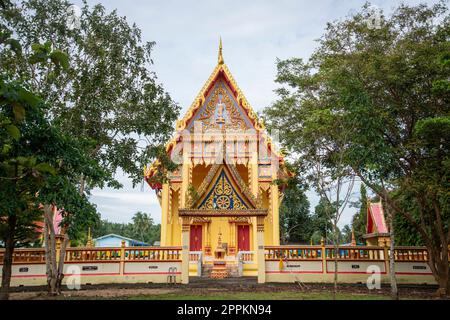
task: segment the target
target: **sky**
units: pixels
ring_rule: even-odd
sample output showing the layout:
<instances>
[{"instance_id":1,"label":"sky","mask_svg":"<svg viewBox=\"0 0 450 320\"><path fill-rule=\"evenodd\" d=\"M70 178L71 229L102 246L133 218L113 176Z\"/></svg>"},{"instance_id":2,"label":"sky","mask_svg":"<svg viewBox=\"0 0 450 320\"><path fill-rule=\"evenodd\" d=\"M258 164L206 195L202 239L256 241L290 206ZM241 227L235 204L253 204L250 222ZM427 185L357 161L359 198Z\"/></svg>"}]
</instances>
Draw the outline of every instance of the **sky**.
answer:
<instances>
[{"instance_id":1,"label":"sky","mask_svg":"<svg viewBox=\"0 0 450 320\"><path fill-rule=\"evenodd\" d=\"M89 6L101 2L109 12L115 8L120 16L125 16L130 23L135 23L142 31L143 41L156 41L153 53L153 70L173 99L182 107L181 116L185 113L208 78L217 62L217 57L219 37L222 37L224 60L253 109L258 112L276 100L274 90L278 87L274 81L276 74L276 58L285 59L295 57L307 59L318 45L316 41L324 32L327 22L343 19L359 10L365 1L352 0L280 1L178 1L110 0L106 1L88 0ZM91 199L101 214L102 219L117 222L129 222L134 213L140 211L149 213L158 224L161 220L161 210L154 192L144 183L133 189L130 181L119 172L116 177L124 184L124 188L116 190L106 188L93 190ZM388 13L402 1L371 1L371 4ZM346 208L339 224L341 227L350 223L356 208ZM318 201L318 196L313 192L307 192L313 210ZM408 0L407 4L434 3L438 1L424 1ZM354 186L353 200L358 199L359 183ZM73 4L81 6L81 1L76 0Z\"/></svg>"}]
</instances>

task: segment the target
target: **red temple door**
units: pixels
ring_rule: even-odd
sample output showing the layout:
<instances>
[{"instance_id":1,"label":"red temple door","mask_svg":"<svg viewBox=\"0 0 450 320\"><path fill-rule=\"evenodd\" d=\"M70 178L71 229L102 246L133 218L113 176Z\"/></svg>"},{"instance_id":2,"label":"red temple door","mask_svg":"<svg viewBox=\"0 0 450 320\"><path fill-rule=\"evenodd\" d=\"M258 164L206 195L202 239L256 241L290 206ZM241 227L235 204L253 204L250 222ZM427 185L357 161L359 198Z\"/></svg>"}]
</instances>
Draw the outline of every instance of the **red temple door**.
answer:
<instances>
[{"instance_id":1,"label":"red temple door","mask_svg":"<svg viewBox=\"0 0 450 320\"><path fill-rule=\"evenodd\" d=\"M200 225L191 225L190 228L190 251L201 251L202 249L202 226Z\"/></svg>"},{"instance_id":2,"label":"red temple door","mask_svg":"<svg viewBox=\"0 0 450 320\"><path fill-rule=\"evenodd\" d=\"M249 251L250 249L250 232L249 225L238 225L238 233L237 231L238 237L238 250L241 251Z\"/></svg>"}]
</instances>

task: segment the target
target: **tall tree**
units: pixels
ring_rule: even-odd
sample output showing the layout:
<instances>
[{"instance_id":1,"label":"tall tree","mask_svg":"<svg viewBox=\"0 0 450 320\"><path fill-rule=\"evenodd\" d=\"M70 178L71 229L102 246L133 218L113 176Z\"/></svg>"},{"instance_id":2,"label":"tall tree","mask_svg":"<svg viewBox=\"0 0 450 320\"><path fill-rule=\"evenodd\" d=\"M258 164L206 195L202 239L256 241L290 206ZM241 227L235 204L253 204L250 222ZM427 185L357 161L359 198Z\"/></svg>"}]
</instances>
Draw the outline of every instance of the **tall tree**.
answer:
<instances>
[{"instance_id":1,"label":"tall tree","mask_svg":"<svg viewBox=\"0 0 450 320\"><path fill-rule=\"evenodd\" d=\"M336 297L338 286L338 247L340 240L340 232L338 226L341 216L349 201L354 185L355 177L345 162L345 147L349 142L351 131L343 124L344 117L339 111L339 105L334 97L329 97L328 105L320 109L306 108L301 111L301 119L296 120L301 122L302 130L296 134L295 140L290 140L290 134L281 136L283 142L289 141L287 148L298 156L297 163L304 176L311 184L316 191L328 204L327 208L331 208L327 217L333 226L332 239L334 246L334 298ZM281 126L280 118L284 120L284 108L292 102L284 99L286 95L285 89L280 89L281 99L272 106L265 109L269 127L281 130L289 126ZM284 70L279 70L279 79L285 76ZM328 128L324 131L324 123ZM291 118L292 114L287 116Z\"/></svg>"},{"instance_id":2,"label":"tall tree","mask_svg":"<svg viewBox=\"0 0 450 320\"><path fill-rule=\"evenodd\" d=\"M342 243L350 243L352 239L352 230L351 228L348 224L344 226L341 231L341 237Z\"/></svg>"},{"instance_id":3,"label":"tall tree","mask_svg":"<svg viewBox=\"0 0 450 320\"><path fill-rule=\"evenodd\" d=\"M6 245L2 274L1 299L8 299L11 274L12 260L15 244L28 238L37 231L34 222L42 219L43 213L45 222L53 220L48 208L54 205L70 210L71 214L63 222L68 225L75 219L86 220L84 207L88 206L91 213L96 211L90 206L85 195L77 193L77 181L72 180L81 173L97 182L104 178L103 172L94 160L85 153L88 142L78 140L64 133L57 127L52 125L46 113L48 106L22 82L14 80L16 75L3 70L0 74L0 135L2 143L0 157L0 187L2 191L0 198L0 231ZM37 64L52 60L54 65L51 70L56 73L61 71L60 67L65 63L67 56L51 50L49 45L33 44L33 54L28 58ZM54 290L56 285L62 280L62 266L56 272L56 256L53 249L52 254L46 254L46 261L48 265L48 278L52 279L50 287ZM10 38L11 32L3 27L0 30L0 46L7 46L12 43L16 46L18 58L22 53L19 44ZM54 241L53 227L50 233ZM45 230L50 230L46 222ZM46 231L44 237L47 242ZM64 252L62 258L64 262Z\"/></svg>"},{"instance_id":4,"label":"tall tree","mask_svg":"<svg viewBox=\"0 0 450 320\"><path fill-rule=\"evenodd\" d=\"M331 242L326 239L331 238L332 232L332 225L330 217L332 209L328 203L324 198L320 198L319 202L316 206L314 212L312 216L312 224L314 232L313 235L316 235L313 242L320 243L321 238L323 238L326 244Z\"/></svg>"},{"instance_id":5,"label":"tall tree","mask_svg":"<svg viewBox=\"0 0 450 320\"><path fill-rule=\"evenodd\" d=\"M304 187L300 182L298 178L294 178L289 180L288 186L284 189L284 197L280 207L280 223L281 239L283 243L293 242L300 243L308 243L312 234L311 218L309 214L309 209L310 205L305 192Z\"/></svg>"},{"instance_id":6,"label":"tall tree","mask_svg":"<svg viewBox=\"0 0 450 320\"><path fill-rule=\"evenodd\" d=\"M388 210L408 221L420 236L429 251L429 265L439 286L439 293L444 294L450 291L448 256L448 245L450 240L448 200L448 169L449 157L448 146L449 98L448 83L450 68L448 61L450 26L449 9L444 1L431 6L423 5L413 6L399 5L390 16L381 16L379 27L374 28L369 22L373 13L368 4L359 12L344 20L328 24L325 34L319 41L319 46L307 62L295 58L285 61L279 61L277 81L287 86L279 90L280 101L268 110L268 115L278 127L291 129L281 138L296 152L302 153L301 138L305 131L316 130L318 142L326 139L340 145L342 135L335 135L337 123L350 132L347 143L343 145L345 165L368 187L384 200ZM325 122L321 115L329 109L335 110L330 114L331 120ZM304 119L315 119L307 115L316 115L315 126L309 126Z\"/></svg>"},{"instance_id":7,"label":"tall tree","mask_svg":"<svg viewBox=\"0 0 450 320\"><path fill-rule=\"evenodd\" d=\"M18 59L5 50L0 50L0 68L14 70L18 77L26 79L28 85L52 106L48 111L55 123L74 136L88 138L95 142L88 152L105 169L113 175L119 167L136 183L142 180L142 168L160 154L162 144L172 132L172 125L178 115L179 107L175 104L157 81L156 75L151 69L153 62L151 54L155 42L142 42L140 29L135 25L130 25L124 17L120 17L116 11L109 12L100 4L90 7L84 0L78 24L73 24L73 11L69 10L70 2L63 0L27 0L11 4L0 12L0 23L10 28L16 35L25 51L30 51L33 43L50 43L52 49L68 53L71 59L67 62L68 72L59 74L48 72L47 64L37 66L27 59ZM80 192L84 190L86 184L93 186L81 176L80 181ZM116 187L121 185L115 180L111 180L109 184Z\"/></svg>"},{"instance_id":8,"label":"tall tree","mask_svg":"<svg viewBox=\"0 0 450 320\"><path fill-rule=\"evenodd\" d=\"M133 228L134 233L139 237L136 238L144 242L146 238L147 240L149 235L151 231L151 227L153 226L153 219L146 213L140 212L142 211L138 211L132 218L133 222Z\"/></svg>"},{"instance_id":9,"label":"tall tree","mask_svg":"<svg viewBox=\"0 0 450 320\"><path fill-rule=\"evenodd\" d=\"M358 201L355 205L359 207L359 212L355 213L352 219L352 226L355 235L355 239L357 243L365 243L363 236L366 232L367 218L367 202L368 204L367 191L365 185L361 182L360 191L360 197Z\"/></svg>"}]
</instances>

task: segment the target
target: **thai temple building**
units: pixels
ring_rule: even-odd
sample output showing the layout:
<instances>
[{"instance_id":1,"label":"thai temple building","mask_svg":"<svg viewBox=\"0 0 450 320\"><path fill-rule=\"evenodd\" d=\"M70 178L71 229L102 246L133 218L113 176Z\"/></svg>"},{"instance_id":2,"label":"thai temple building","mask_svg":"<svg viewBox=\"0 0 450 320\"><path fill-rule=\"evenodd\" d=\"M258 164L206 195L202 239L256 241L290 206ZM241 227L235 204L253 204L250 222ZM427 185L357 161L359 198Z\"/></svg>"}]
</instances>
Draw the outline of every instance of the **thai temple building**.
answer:
<instances>
[{"instance_id":1,"label":"thai temple building","mask_svg":"<svg viewBox=\"0 0 450 320\"><path fill-rule=\"evenodd\" d=\"M222 42L220 41L217 65L183 118L177 121L175 135L166 147L167 153L178 166L174 171L166 173L168 177L167 181L162 182L155 179L157 172L164 170L158 161L144 169L145 179L156 192L162 209L161 230L161 246L180 246L192 253L201 253L203 270L212 269L212 276L221 277L234 272L241 254L263 252L264 246L279 245L279 207L282 200L282 185L273 181L284 181L290 174L283 166L284 161L283 156L276 148L261 122L241 91L224 61L222 53ZM264 264L264 254L259 254L260 258L255 264L244 271L249 275L256 275L259 264Z\"/></svg>"},{"instance_id":2,"label":"thai temple building","mask_svg":"<svg viewBox=\"0 0 450 320\"><path fill-rule=\"evenodd\" d=\"M190 277L208 277L219 279L227 277L256 276L258 283L334 283L336 266L340 283L368 283L368 277L379 277L380 284L390 282L390 240L382 203L368 203L367 215L366 246L358 246L353 231L350 243L340 245L338 249L322 240L320 245L280 245L279 207L283 199L283 189L292 173L285 168L283 155L276 147L274 131L269 135L241 91L224 61L220 42L217 64L184 117L178 120L173 138L167 143L165 151L171 162L162 157L144 169L145 180L155 191L161 206L161 233L160 246L152 246L112 234L93 240L89 229L85 247L68 247L64 253L64 267L80 271L76 275L82 284L122 283L190 283ZM394 251L396 276L399 283L437 284L428 262L428 250L424 247L395 247ZM13 286L32 285L45 285L47 270L44 248L17 248L15 252L12 279ZM60 228L61 210L53 207L53 222L58 237L64 230ZM61 256L61 236L56 243L57 264ZM4 251L0 250L0 259Z\"/></svg>"}]
</instances>

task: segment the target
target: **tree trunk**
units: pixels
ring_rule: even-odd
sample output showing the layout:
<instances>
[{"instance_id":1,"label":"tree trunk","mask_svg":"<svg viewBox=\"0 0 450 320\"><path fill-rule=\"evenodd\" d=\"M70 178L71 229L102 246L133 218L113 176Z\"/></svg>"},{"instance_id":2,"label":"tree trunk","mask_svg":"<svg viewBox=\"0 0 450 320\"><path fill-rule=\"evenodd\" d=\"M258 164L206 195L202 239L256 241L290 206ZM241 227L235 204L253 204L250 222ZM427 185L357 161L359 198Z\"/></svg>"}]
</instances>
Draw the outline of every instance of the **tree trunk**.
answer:
<instances>
[{"instance_id":1,"label":"tree trunk","mask_svg":"<svg viewBox=\"0 0 450 320\"><path fill-rule=\"evenodd\" d=\"M56 249L56 240L53 223L53 211L51 205L46 204L44 207L44 216L45 224L47 228L45 236L47 240L45 243L46 247L46 255L47 275L48 295L56 295L57 293L56 289L57 277Z\"/></svg>"},{"instance_id":2,"label":"tree trunk","mask_svg":"<svg viewBox=\"0 0 450 320\"><path fill-rule=\"evenodd\" d=\"M448 244L446 244L441 250L427 246L427 250L429 255L429 259L428 263L436 281L439 287L436 293L439 297L444 297L450 294L450 285L449 272L450 272L448 256Z\"/></svg>"},{"instance_id":3,"label":"tree trunk","mask_svg":"<svg viewBox=\"0 0 450 320\"><path fill-rule=\"evenodd\" d=\"M394 219L390 209L388 209L389 224L390 232L390 251L389 255L390 271L391 296L392 300L398 300L399 298L398 292L397 281L395 274L395 253L394 255L395 240Z\"/></svg>"},{"instance_id":4,"label":"tree trunk","mask_svg":"<svg viewBox=\"0 0 450 320\"><path fill-rule=\"evenodd\" d=\"M5 251L3 260L2 279L2 283L0 293L0 300L8 300L9 298L10 280L11 282L12 268L13 256L15 243L14 239L16 230L17 218L16 216L8 216L8 225L5 240L4 238L5 244Z\"/></svg>"},{"instance_id":5,"label":"tree trunk","mask_svg":"<svg viewBox=\"0 0 450 320\"><path fill-rule=\"evenodd\" d=\"M338 289L338 267L339 243L338 231L337 227L337 223L335 220L334 227L334 251L335 255L334 260L334 282L333 299L336 300Z\"/></svg>"},{"instance_id":6,"label":"tree trunk","mask_svg":"<svg viewBox=\"0 0 450 320\"><path fill-rule=\"evenodd\" d=\"M51 262L50 251L50 247L49 240L50 242L49 233L49 227L47 221L46 214L44 211L44 231L43 235L45 252L46 273L47 279L47 283L49 286L49 282L48 280L51 276L52 271L51 270Z\"/></svg>"},{"instance_id":7,"label":"tree trunk","mask_svg":"<svg viewBox=\"0 0 450 320\"><path fill-rule=\"evenodd\" d=\"M66 250L69 240L67 234L64 234L64 240L61 245L60 254L58 265L57 279L56 284L56 291L58 295L61 294L62 286L62 281L64 277L64 266Z\"/></svg>"}]
</instances>

